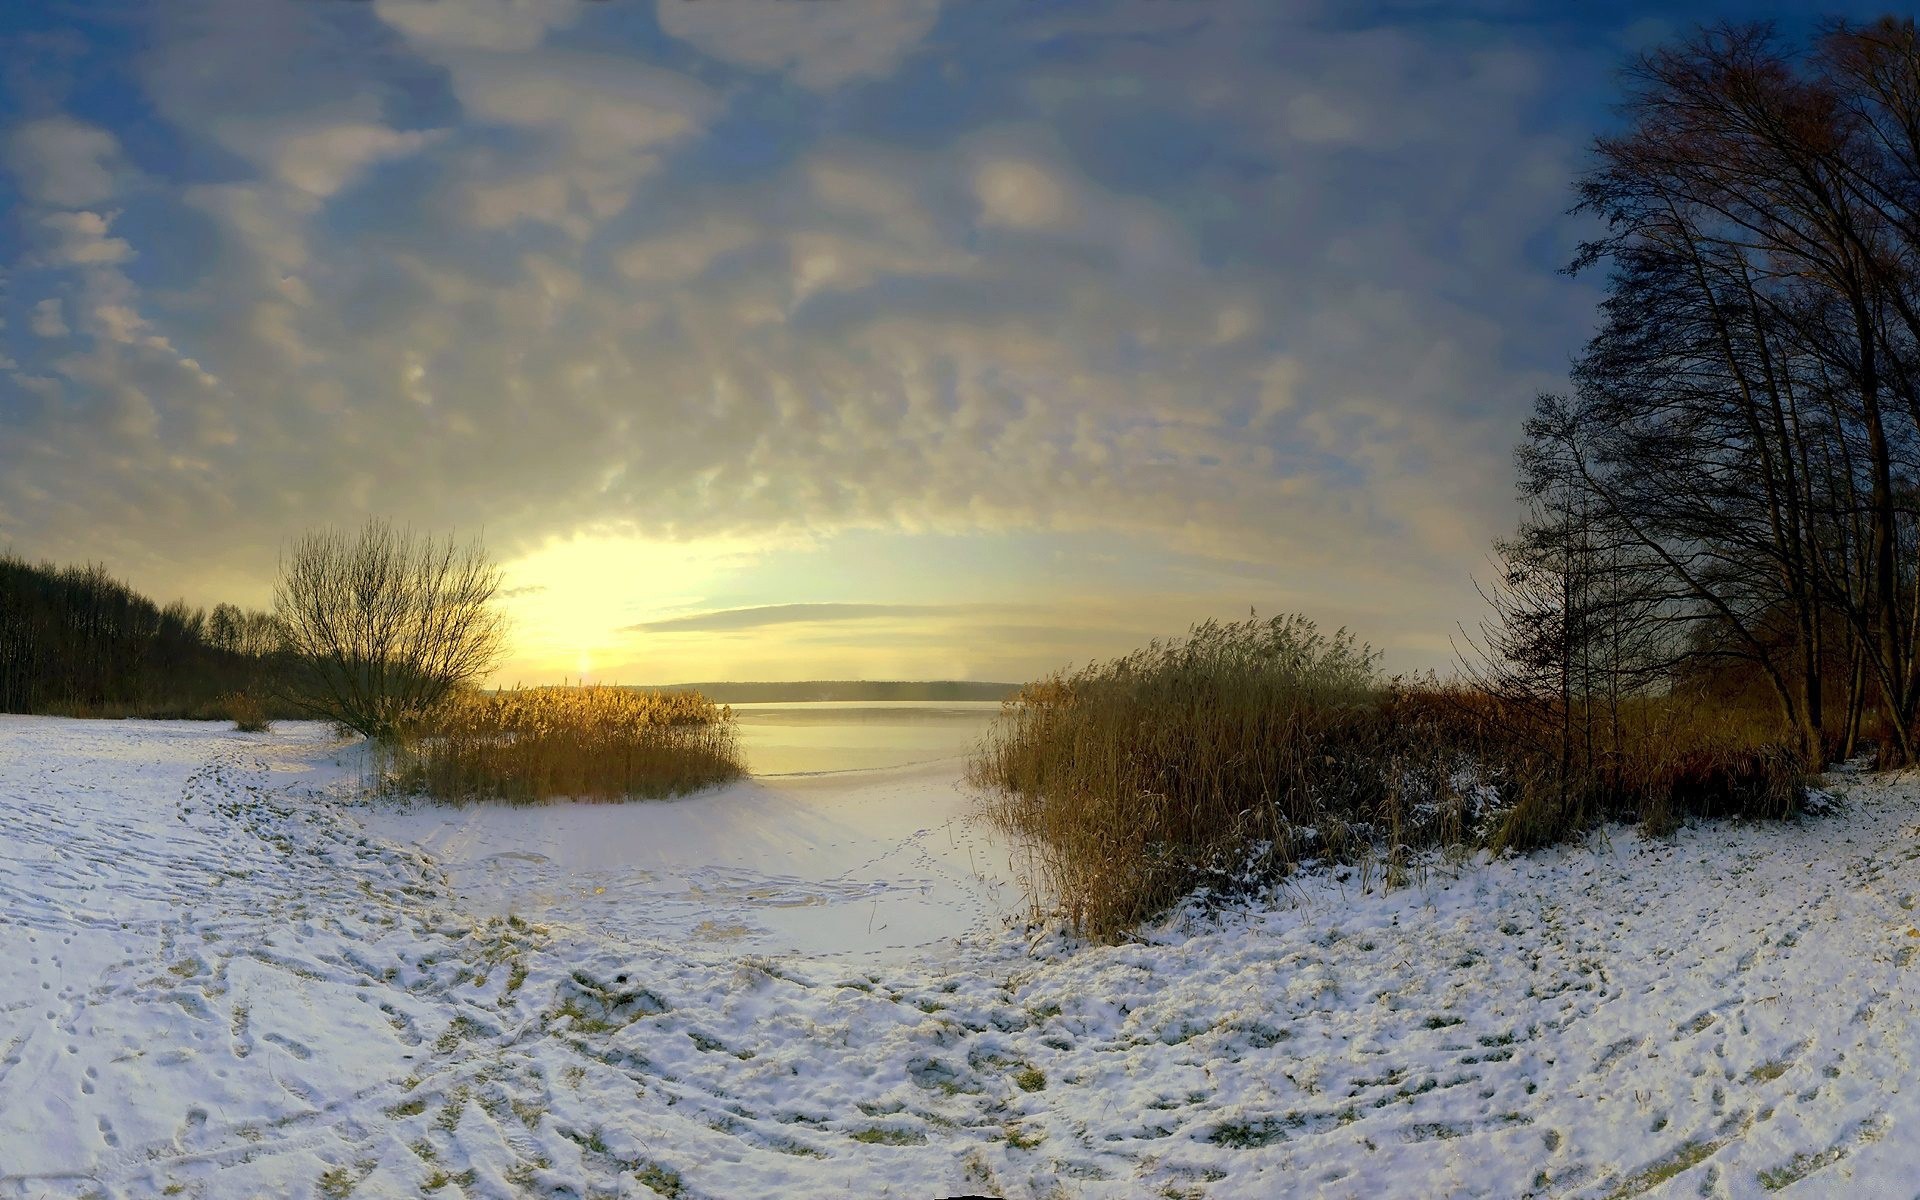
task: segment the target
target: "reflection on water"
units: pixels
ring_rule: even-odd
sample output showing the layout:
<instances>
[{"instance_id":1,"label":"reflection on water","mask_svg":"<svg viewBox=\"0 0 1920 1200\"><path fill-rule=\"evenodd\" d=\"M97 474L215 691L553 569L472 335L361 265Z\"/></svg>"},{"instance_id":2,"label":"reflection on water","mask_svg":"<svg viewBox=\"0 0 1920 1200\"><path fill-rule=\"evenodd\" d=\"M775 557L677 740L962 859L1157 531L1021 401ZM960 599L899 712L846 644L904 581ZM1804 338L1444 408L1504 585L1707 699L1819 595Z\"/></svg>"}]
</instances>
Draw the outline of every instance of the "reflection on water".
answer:
<instances>
[{"instance_id":1,"label":"reflection on water","mask_svg":"<svg viewBox=\"0 0 1920 1200\"><path fill-rule=\"evenodd\" d=\"M1001 706L996 702L831 702L744 704L733 706L748 770L759 776L884 768L961 757L969 753Z\"/></svg>"}]
</instances>

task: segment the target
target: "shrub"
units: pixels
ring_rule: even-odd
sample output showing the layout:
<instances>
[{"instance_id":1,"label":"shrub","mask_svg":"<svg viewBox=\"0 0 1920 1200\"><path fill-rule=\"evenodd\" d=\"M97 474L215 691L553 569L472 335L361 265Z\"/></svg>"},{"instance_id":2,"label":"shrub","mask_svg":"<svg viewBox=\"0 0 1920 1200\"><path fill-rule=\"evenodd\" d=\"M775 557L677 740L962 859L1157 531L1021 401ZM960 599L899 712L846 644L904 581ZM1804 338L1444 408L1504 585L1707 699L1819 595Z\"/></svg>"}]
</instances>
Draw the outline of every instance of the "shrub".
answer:
<instances>
[{"instance_id":1,"label":"shrub","mask_svg":"<svg viewBox=\"0 0 1920 1200\"><path fill-rule=\"evenodd\" d=\"M1373 652L1342 631L1328 638L1303 618L1197 625L1184 640L1160 641L1127 656L1042 680L1011 698L968 766L969 782L995 792L989 816L1035 848L1039 873L1077 927L1097 935L1115 934L1174 901L1203 879L1265 869L1288 850L1322 805L1350 807L1353 786L1334 750L1363 724L1377 692Z\"/></svg>"},{"instance_id":2,"label":"shrub","mask_svg":"<svg viewBox=\"0 0 1920 1200\"><path fill-rule=\"evenodd\" d=\"M311 714L377 739L390 739L427 718L453 691L483 678L499 659L506 627L494 604L502 576L478 541L466 545L400 531L384 521L370 520L355 538L333 530L309 533L284 557L274 596L275 615L293 670L292 694Z\"/></svg>"},{"instance_id":3,"label":"shrub","mask_svg":"<svg viewBox=\"0 0 1920 1200\"><path fill-rule=\"evenodd\" d=\"M411 730L391 754L386 785L450 800L487 799L528 802L560 797L603 799L677 796L742 776L733 712L691 692L661 693L599 686L516 689L488 694L462 691Z\"/></svg>"},{"instance_id":4,"label":"shrub","mask_svg":"<svg viewBox=\"0 0 1920 1200\"><path fill-rule=\"evenodd\" d=\"M271 727L271 720L264 704L258 699L244 692L236 692L224 697L225 715L233 721L234 730L244 732L268 732Z\"/></svg>"},{"instance_id":5,"label":"shrub","mask_svg":"<svg viewBox=\"0 0 1920 1200\"><path fill-rule=\"evenodd\" d=\"M1686 815L1784 817L1794 812L1805 772L1787 731L1764 719L1670 695L1637 697L1606 712L1607 736L1575 759L1561 754L1562 714L1463 684L1377 679L1372 651L1342 631L1327 638L1302 618L1197 625L1188 637L1031 684L1009 701L968 764L968 782L987 791L986 813L1030 850L1037 885L1082 933L1114 937L1204 886L1217 893L1265 886L1305 859L1382 862L1387 883L1399 881L1422 849L1457 846L1523 850L1572 838L1605 818L1635 819L1662 833Z\"/></svg>"}]
</instances>

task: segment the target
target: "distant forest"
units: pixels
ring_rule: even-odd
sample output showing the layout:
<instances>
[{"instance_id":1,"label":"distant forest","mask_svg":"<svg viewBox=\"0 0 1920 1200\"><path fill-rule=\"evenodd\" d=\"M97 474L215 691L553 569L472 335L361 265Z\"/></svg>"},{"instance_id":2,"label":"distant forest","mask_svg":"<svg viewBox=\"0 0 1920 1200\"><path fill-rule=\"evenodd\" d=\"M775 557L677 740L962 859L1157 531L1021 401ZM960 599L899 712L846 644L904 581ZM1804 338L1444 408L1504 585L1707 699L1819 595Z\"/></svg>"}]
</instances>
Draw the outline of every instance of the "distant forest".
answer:
<instances>
[{"instance_id":1,"label":"distant forest","mask_svg":"<svg viewBox=\"0 0 1920 1200\"><path fill-rule=\"evenodd\" d=\"M276 627L271 614L222 603L209 610L177 601L161 606L111 576L103 566L58 567L0 555L0 711L91 716L215 717L225 714L224 698L236 693L271 693L280 667Z\"/></svg>"},{"instance_id":2,"label":"distant forest","mask_svg":"<svg viewBox=\"0 0 1920 1200\"><path fill-rule=\"evenodd\" d=\"M663 690L695 690L718 704L763 703L894 701L1001 701L1014 695L1021 685L1008 683L963 681L875 681L843 680L835 681L765 682L703 682L666 685Z\"/></svg>"}]
</instances>

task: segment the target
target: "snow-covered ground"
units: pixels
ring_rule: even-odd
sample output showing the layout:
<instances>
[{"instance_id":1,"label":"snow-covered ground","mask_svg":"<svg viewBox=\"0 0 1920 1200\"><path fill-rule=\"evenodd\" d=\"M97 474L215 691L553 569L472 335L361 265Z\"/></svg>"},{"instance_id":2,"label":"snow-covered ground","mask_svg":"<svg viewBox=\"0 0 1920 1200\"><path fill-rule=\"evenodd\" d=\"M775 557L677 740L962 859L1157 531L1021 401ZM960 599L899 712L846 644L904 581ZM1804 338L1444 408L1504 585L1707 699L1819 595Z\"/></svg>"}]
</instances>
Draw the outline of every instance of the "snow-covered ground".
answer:
<instances>
[{"instance_id":1,"label":"snow-covered ground","mask_svg":"<svg viewBox=\"0 0 1920 1200\"><path fill-rule=\"evenodd\" d=\"M208 725L0 718L0 1196L680 1196L684 1197L1698 1195L1912 1196L1919 1178L1920 787L1856 780L1839 814L1793 827L1708 825L1656 842L1619 829L1581 848L1464 867L1383 896L1359 895L1359 880L1308 879L1268 912L1174 922L1135 945L1081 948L1002 926L1003 897L949 769L917 768L759 783L675 804L423 813L352 801L342 748L311 725L246 736Z\"/></svg>"}]
</instances>

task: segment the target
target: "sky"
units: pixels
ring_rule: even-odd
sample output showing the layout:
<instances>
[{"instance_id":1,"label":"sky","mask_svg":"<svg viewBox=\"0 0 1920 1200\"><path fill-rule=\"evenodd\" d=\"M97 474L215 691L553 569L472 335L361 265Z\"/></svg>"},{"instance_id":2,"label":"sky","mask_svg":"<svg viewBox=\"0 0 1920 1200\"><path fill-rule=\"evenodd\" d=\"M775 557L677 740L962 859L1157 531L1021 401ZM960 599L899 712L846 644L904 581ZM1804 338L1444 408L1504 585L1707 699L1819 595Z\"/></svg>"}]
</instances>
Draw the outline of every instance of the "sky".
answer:
<instances>
[{"instance_id":1,"label":"sky","mask_svg":"<svg viewBox=\"0 0 1920 1200\"><path fill-rule=\"evenodd\" d=\"M1377 645L1393 670L1445 669L1483 609L1472 583L1515 518L1511 450L1535 393L1559 388L1593 321L1601 281L1561 273L1588 228L1566 213L1587 146L1613 122L1625 58L1713 20L1776 17L1804 32L1798 5L1380 0L60 0L0 9L0 545L32 559L100 562L153 596L265 605L281 549L305 529L384 517L420 530L482 538L503 565L514 640L501 682L852 678L1027 679L1219 618L1297 611Z\"/></svg>"}]
</instances>

